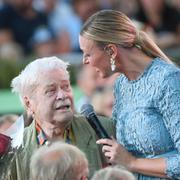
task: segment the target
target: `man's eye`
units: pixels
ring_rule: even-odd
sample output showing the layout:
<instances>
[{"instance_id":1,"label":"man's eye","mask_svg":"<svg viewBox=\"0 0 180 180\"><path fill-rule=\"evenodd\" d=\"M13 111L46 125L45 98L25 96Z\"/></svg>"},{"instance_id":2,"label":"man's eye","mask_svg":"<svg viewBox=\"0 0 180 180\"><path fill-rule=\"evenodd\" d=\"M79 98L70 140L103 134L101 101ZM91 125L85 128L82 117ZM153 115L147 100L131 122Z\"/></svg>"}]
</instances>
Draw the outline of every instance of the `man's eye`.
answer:
<instances>
[{"instance_id":1,"label":"man's eye","mask_svg":"<svg viewBox=\"0 0 180 180\"><path fill-rule=\"evenodd\" d=\"M66 90L70 90L70 86L68 85L66 85L62 87L64 88L62 89Z\"/></svg>"},{"instance_id":2,"label":"man's eye","mask_svg":"<svg viewBox=\"0 0 180 180\"><path fill-rule=\"evenodd\" d=\"M53 94L55 91L55 89L50 89L46 91L46 94Z\"/></svg>"}]
</instances>

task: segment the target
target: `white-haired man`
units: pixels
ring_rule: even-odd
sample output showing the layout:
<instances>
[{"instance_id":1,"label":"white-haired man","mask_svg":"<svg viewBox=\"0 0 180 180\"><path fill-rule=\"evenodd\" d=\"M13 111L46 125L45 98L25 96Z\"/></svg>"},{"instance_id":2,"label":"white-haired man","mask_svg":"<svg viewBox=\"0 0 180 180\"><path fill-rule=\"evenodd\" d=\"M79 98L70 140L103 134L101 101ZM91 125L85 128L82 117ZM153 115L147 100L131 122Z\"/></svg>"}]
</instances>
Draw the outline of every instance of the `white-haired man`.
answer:
<instances>
[{"instance_id":1,"label":"white-haired man","mask_svg":"<svg viewBox=\"0 0 180 180\"><path fill-rule=\"evenodd\" d=\"M12 91L18 93L29 114L33 116L33 121L29 127L25 129L24 136L23 145L18 151L15 160L11 165L10 172L8 173L12 179L24 180L29 179L29 164L32 154L39 146L46 145L53 141L62 139L69 144L74 144L86 154L89 163L90 177L94 172L107 164L100 148L96 143L97 137L94 131L83 116L74 113L73 100L73 95L68 73L67 68L68 64L64 62L56 57L49 57L47 58L43 58L33 61L28 65L25 68L19 75L12 80ZM109 134L115 136L115 131L113 121L102 118L102 123Z\"/></svg>"}]
</instances>

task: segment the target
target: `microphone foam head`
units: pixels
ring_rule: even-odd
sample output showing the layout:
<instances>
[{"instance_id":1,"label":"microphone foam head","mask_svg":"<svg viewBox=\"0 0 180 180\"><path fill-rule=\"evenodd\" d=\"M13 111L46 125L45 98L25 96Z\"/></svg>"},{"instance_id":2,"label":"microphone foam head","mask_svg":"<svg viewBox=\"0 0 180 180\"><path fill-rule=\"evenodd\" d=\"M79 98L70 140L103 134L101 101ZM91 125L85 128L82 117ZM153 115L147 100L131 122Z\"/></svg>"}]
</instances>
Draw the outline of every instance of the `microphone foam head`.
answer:
<instances>
[{"instance_id":1,"label":"microphone foam head","mask_svg":"<svg viewBox=\"0 0 180 180\"><path fill-rule=\"evenodd\" d=\"M85 116L89 116L92 112L94 112L93 106L90 104L86 104L82 105L80 112L81 114Z\"/></svg>"}]
</instances>

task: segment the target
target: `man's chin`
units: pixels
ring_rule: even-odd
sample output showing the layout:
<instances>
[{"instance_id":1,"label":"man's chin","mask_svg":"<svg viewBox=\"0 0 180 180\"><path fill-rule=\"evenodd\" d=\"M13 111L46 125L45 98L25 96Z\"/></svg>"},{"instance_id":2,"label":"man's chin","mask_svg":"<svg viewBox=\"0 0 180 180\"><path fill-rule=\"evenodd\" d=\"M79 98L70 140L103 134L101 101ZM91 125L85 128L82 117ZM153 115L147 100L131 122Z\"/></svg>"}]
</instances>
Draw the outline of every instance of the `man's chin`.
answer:
<instances>
[{"instance_id":1,"label":"man's chin","mask_svg":"<svg viewBox=\"0 0 180 180\"><path fill-rule=\"evenodd\" d=\"M72 121L73 117L73 112L71 111L64 111L60 113L57 113L56 116L55 114L53 119L56 119L57 122L63 122L61 123L66 122L67 122L67 123Z\"/></svg>"}]
</instances>

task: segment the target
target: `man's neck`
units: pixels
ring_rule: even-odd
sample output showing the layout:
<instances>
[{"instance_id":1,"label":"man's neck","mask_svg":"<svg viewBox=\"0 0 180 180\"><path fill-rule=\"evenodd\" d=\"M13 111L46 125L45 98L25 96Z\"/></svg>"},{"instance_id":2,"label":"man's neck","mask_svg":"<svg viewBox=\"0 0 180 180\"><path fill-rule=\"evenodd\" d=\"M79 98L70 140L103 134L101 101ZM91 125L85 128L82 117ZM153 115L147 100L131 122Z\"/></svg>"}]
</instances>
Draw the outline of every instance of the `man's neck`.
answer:
<instances>
[{"instance_id":1,"label":"man's neck","mask_svg":"<svg viewBox=\"0 0 180 180\"><path fill-rule=\"evenodd\" d=\"M43 131L45 135L48 140L57 139L63 139L65 130L69 125L70 124L62 124L62 123L58 125L57 124L55 125L51 123L47 122L44 122L44 123L40 125L40 126Z\"/></svg>"}]
</instances>

